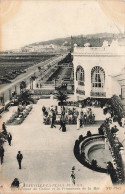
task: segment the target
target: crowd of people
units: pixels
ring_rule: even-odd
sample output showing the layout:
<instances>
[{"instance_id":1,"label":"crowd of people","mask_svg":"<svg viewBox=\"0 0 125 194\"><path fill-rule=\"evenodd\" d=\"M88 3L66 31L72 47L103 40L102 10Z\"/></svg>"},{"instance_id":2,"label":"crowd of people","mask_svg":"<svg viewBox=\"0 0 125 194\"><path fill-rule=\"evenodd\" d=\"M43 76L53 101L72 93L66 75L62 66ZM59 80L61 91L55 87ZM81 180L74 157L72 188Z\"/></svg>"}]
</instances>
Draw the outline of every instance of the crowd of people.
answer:
<instances>
[{"instance_id":1,"label":"crowd of people","mask_svg":"<svg viewBox=\"0 0 125 194\"><path fill-rule=\"evenodd\" d=\"M103 113L106 115L110 115L110 116L113 120L114 122L118 122L120 126L124 127L125 125L125 115L123 115L123 111L121 108L121 114L120 116L119 112L116 112L117 108L118 107L114 107L109 104L106 103L104 107L103 105Z\"/></svg>"},{"instance_id":2,"label":"crowd of people","mask_svg":"<svg viewBox=\"0 0 125 194\"><path fill-rule=\"evenodd\" d=\"M122 160L120 152L120 148L124 146L119 142L119 141L116 135L116 134L119 130L116 125L112 126L112 119L110 117L106 119L102 126L104 133L104 134L107 138L109 142L110 148L109 148L111 152L113 159L113 173L115 168L115 173L113 179L118 182L121 183L123 183L124 179L124 170L122 164Z\"/></svg>"},{"instance_id":3,"label":"crowd of people","mask_svg":"<svg viewBox=\"0 0 125 194\"><path fill-rule=\"evenodd\" d=\"M100 107L101 107L101 101L95 99L89 98L85 99L82 103L84 108L86 106Z\"/></svg>"},{"instance_id":4,"label":"crowd of people","mask_svg":"<svg viewBox=\"0 0 125 194\"><path fill-rule=\"evenodd\" d=\"M1 165L2 165L4 158L4 146L3 148L4 142L8 141L8 143L11 147L12 136L10 132L7 132L7 129L4 121L2 124L2 132L0 134L0 153Z\"/></svg>"},{"instance_id":5,"label":"crowd of people","mask_svg":"<svg viewBox=\"0 0 125 194\"><path fill-rule=\"evenodd\" d=\"M84 125L93 124L94 124L95 120L95 114L93 114L92 109L93 108L86 108L82 109L82 107L80 110L77 108L72 107L72 108L61 106L60 108L56 106L55 107L51 106L50 108L46 108L45 106L42 107L43 117L43 122L46 124L50 124L51 126L51 128L56 127L55 124L60 124L60 129L62 129L66 128L66 124L75 124L77 125L77 129L80 129L80 127L84 127Z\"/></svg>"},{"instance_id":6,"label":"crowd of people","mask_svg":"<svg viewBox=\"0 0 125 194\"><path fill-rule=\"evenodd\" d=\"M5 153L4 147L4 143L7 142L8 142L9 146L11 146L12 136L12 134L11 133L7 131L7 128L5 122L3 122L2 125L2 131L0 133L0 161L1 165L3 164L4 160L4 151ZM19 166L19 169L21 169L21 164L23 157L22 153L20 152L22 151L18 151L16 158ZM15 178L12 183L11 186L11 188L19 188L19 183L20 185L18 178Z\"/></svg>"}]
</instances>

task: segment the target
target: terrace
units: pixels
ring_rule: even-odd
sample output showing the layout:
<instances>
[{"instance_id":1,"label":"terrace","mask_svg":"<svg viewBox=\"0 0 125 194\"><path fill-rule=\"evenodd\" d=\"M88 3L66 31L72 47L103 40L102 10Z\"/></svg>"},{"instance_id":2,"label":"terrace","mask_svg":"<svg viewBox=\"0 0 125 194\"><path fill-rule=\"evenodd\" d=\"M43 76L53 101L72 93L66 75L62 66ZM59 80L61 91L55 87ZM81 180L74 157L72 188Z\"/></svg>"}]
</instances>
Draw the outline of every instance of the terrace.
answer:
<instances>
[{"instance_id":1,"label":"terrace","mask_svg":"<svg viewBox=\"0 0 125 194\"><path fill-rule=\"evenodd\" d=\"M76 166L76 184L81 184L88 188L90 184L89 180L92 179L92 188L98 187L98 182L100 182L99 191L106 185L107 182L112 183L108 174L95 172L83 166L78 162L74 156L73 151L74 143L77 138L81 135L81 133L85 136L89 128L92 132L92 134L96 133L97 135L99 123L93 126L94 125L85 126L83 129L77 130L75 125L70 125L66 126L67 130L66 133L62 133L59 129L59 127L51 129L49 125L42 124L42 120L43 118L41 109L43 105L47 104L49 108L53 103L53 106L57 106L57 101L50 99L40 99L37 104L33 105L33 108L29 115L22 124L18 125L8 125L7 130L11 133L13 137L11 149L9 148L7 143L5 141L4 147L6 151L3 165L2 166L2 170L5 176L8 175L8 184L10 185L13 179L18 176L19 180L27 185L30 182L37 184L45 182L51 184L55 182L59 184L67 184L67 182L70 182L70 177L72 166ZM17 162L14 158L15 158L16 151L17 149L21 150L25 158L22 164L22 173L19 173ZM101 108L96 108L95 111L97 120L102 118L103 114ZM4 120L11 114L7 111L6 115L2 115ZM1 184L4 184L4 177L1 176ZM36 157L36 149L39 153ZM25 137L26 141L22 141ZM64 172L65 176L61 176ZM49 163L51 159L51 166ZM69 187L72 187L72 183L70 185ZM58 167L59 171L56 171ZM12 109L11 113L14 111ZM35 160L32 158L37 158Z\"/></svg>"}]
</instances>

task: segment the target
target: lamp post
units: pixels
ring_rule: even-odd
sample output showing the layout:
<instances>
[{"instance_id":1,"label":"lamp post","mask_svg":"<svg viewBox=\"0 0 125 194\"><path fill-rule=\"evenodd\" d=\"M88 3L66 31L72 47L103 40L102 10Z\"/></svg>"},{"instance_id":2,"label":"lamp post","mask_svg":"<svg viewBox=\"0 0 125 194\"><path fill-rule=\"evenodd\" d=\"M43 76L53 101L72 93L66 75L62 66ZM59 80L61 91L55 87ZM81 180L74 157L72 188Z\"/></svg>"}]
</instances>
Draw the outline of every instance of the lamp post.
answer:
<instances>
[{"instance_id":1,"label":"lamp post","mask_svg":"<svg viewBox=\"0 0 125 194\"><path fill-rule=\"evenodd\" d=\"M9 89L9 100L11 100L11 89Z\"/></svg>"},{"instance_id":2,"label":"lamp post","mask_svg":"<svg viewBox=\"0 0 125 194\"><path fill-rule=\"evenodd\" d=\"M54 81L54 86L56 91L56 78Z\"/></svg>"},{"instance_id":3,"label":"lamp post","mask_svg":"<svg viewBox=\"0 0 125 194\"><path fill-rule=\"evenodd\" d=\"M33 90L33 77L31 77L30 80L30 89Z\"/></svg>"}]
</instances>

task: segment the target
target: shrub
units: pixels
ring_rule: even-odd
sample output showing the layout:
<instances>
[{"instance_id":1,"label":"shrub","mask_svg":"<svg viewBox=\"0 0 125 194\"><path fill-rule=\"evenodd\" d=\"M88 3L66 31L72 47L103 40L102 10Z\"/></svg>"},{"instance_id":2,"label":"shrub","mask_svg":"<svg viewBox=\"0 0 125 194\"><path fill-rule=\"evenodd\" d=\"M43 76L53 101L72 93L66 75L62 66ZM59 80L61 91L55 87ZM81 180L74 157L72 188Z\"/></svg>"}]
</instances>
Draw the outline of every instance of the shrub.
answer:
<instances>
[{"instance_id":1,"label":"shrub","mask_svg":"<svg viewBox=\"0 0 125 194\"><path fill-rule=\"evenodd\" d=\"M103 128L99 127L101 128L98 128L98 131L100 135L104 135Z\"/></svg>"},{"instance_id":2,"label":"shrub","mask_svg":"<svg viewBox=\"0 0 125 194\"><path fill-rule=\"evenodd\" d=\"M84 138L83 135L80 135L79 138L80 143Z\"/></svg>"}]
</instances>

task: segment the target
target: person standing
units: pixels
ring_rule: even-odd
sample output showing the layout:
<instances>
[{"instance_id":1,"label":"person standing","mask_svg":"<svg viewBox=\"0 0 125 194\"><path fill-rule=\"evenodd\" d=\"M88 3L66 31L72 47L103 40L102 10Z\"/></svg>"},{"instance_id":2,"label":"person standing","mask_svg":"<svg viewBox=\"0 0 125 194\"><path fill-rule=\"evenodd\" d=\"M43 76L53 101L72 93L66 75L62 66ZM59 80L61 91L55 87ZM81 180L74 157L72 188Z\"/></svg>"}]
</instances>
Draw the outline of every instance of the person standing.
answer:
<instances>
[{"instance_id":1,"label":"person standing","mask_svg":"<svg viewBox=\"0 0 125 194\"><path fill-rule=\"evenodd\" d=\"M0 152L1 164L3 163L4 154L4 150L3 146L0 148Z\"/></svg>"},{"instance_id":2,"label":"person standing","mask_svg":"<svg viewBox=\"0 0 125 194\"><path fill-rule=\"evenodd\" d=\"M85 112L84 117L84 121L86 125L87 123L87 116Z\"/></svg>"},{"instance_id":3,"label":"person standing","mask_svg":"<svg viewBox=\"0 0 125 194\"><path fill-rule=\"evenodd\" d=\"M2 130L6 133L7 132L5 122L3 122L2 126Z\"/></svg>"},{"instance_id":4,"label":"person standing","mask_svg":"<svg viewBox=\"0 0 125 194\"><path fill-rule=\"evenodd\" d=\"M63 119L61 115L60 122L60 126L59 130L61 130L63 127Z\"/></svg>"},{"instance_id":5,"label":"person standing","mask_svg":"<svg viewBox=\"0 0 125 194\"><path fill-rule=\"evenodd\" d=\"M71 179L71 181L75 186L75 166L73 166L72 168L71 177L70 175Z\"/></svg>"},{"instance_id":6,"label":"person standing","mask_svg":"<svg viewBox=\"0 0 125 194\"><path fill-rule=\"evenodd\" d=\"M17 158L17 159L19 165L19 169L21 169L21 164L23 157L22 153L20 152L22 151L18 151Z\"/></svg>"},{"instance_id":7,"label":"person standing","mask_svg":"<svg viewBox=\"0 0 125 194\"><path fill-rule=\"evenodd\" d=\"M77 118L77 130L81 129L80 128L80 115L78 115Z\"/></svg>"},{"instance_id":8,"label":"person standing","mask_svg":"<svg viewBox=\"0 0 125 194\"><path fill-rule=\"evenodd\" d=\"M62 132L66 132L66 121L64 117L63 116L62 125Z\"/></svg>"},{"instance_id":9,"label":"person standing","mask_svg":"<svg viewBox=\"0 0 125 194\"><path fill-rule=\"evenodd\" d=\"M12 136L10 132L8 135L8 142L11 147Z\"/></svg>"},{"instance_id":10,"label":"person standing","mask_svg":"<svg viewBox=\"0 0 125 194\"><path fill-rule=\"evenodd\" d=\"M55 114L54 110L52 110L52 114L51 123L51 128L55 127L55 129L56 127L54 124L54 123L56 120L56 112Z\"/></svg>"}]
</instances>

